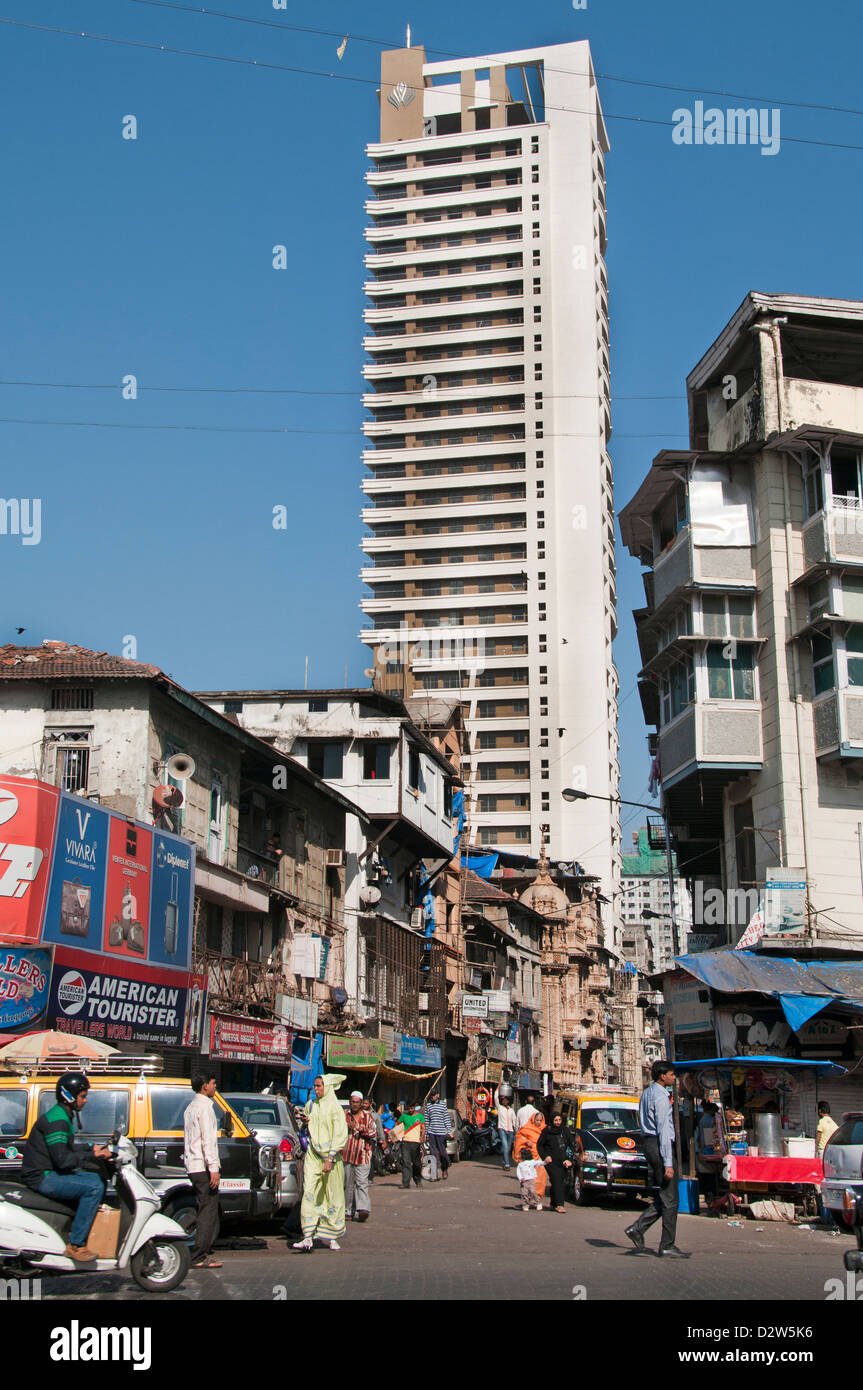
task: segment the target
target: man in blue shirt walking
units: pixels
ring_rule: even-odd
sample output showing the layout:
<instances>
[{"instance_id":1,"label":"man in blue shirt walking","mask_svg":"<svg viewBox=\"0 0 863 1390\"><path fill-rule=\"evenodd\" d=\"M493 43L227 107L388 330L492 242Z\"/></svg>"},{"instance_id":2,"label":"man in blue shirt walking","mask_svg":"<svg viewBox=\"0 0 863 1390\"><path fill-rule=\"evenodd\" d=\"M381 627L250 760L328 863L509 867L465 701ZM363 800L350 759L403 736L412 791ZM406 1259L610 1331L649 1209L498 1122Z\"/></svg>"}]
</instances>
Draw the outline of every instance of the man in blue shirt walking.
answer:
<instances>
[{"instance_id":1,"label":"man in blue shirt walking","mask_svg":"<svg viewBox=\"0 0 863 1390\"><path fill-rule=\"evenodd\" d=\"M678 1249L675 1242L678 1207L678 1179L674 1161L675 1132L672 1107L667 1088L673 1084L675 1072L673 1064L666 1060L654 1062L652 1069L652 1084L644 1090L639 1105L639 1125L644 1134L644 1150L647 1161L651 1186L654 1190L653 1204L646 1209L635 1223L626 1229L625 1233L639 1252L645 1252L644 1234L656 1222L662 1219L662 1231L658 1253L661 1257L688 1258L689 1254Z\"/></svg>"}]
</instances>

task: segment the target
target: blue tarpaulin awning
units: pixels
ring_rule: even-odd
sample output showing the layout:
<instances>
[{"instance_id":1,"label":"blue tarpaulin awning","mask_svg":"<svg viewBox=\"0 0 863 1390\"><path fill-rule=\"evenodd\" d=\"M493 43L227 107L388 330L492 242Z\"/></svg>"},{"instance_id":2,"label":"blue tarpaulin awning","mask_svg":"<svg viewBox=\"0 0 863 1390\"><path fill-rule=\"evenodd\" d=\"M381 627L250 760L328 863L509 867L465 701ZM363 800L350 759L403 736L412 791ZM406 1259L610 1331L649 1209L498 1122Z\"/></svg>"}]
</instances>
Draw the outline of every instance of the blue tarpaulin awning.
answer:
<instances>
[{"instance_id":1,"label":"blue tarpaulin awning","mask_svg":"<svg viewBox=\"0 0 863 1390\"><path fill-rule=\"evenodd\" d=\"M722 993L758 992L778 1000L792 1029L796 1031L828 1005L839 1005L863 1011L863 961L801 960L783 957L763 956L755 952L727 949L677 957L674 961L690 974Z\"/></svg>"},{"instance_id":2,"label":"blue tarpaulin awning","mask_svg":"<svg viewBox=\"0 0 863 1390\"><path fill-rule=\"evenodd\" d=\"M779 999L787 1021L792 1029L796 1031L829 1004L833 1002L834 996L798 995L780 994Z\"/></svg>"},{"instance_id":3,"label":"blue tarpaulin awning","mask_svg":"<svg viewBox=\"0 0 863 1390\"><path fill-rule=\"evenodd\" d=\"M848 1069L834 1062L817 1059L793 1059L771 1055L749 1055L691 1060L687 1059L674 1063L675 1070L679 1072L705 1067L727 1069L740 1067L746 1069L770 1067L793 1068L809 1068L821 1073L837 1072L845 1074Z\"/></svg>"}]
</instances>

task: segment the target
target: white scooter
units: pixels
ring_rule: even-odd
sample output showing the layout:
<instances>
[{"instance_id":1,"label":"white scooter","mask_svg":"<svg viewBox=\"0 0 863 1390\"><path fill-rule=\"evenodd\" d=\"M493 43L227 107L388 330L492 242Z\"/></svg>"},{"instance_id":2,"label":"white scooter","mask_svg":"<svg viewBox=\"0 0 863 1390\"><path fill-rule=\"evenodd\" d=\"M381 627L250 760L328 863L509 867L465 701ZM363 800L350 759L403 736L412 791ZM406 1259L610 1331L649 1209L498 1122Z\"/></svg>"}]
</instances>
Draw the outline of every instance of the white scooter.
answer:
<instances>
[{"instance_id":1,"label":"white scooter","mask_svg":"<svg viewBox=\"0 0 863 1390\"><path fill-rule=\"evenodd\" d=\"M130 1270L134 1279L145 1291L165 1293L180 1286L189 1270L190 1256L185 1229L160 1211L160 1197L137 1168L137 1152L131 1141L116 1130L110 1142L114 1189L121 1213L117 1256L79 1263L64 1253L75 1210L74 1206L47 1198L24 1185L0 1180L0 1265L7 1269L88 1274Z\"/></svg>"}]
</instances>

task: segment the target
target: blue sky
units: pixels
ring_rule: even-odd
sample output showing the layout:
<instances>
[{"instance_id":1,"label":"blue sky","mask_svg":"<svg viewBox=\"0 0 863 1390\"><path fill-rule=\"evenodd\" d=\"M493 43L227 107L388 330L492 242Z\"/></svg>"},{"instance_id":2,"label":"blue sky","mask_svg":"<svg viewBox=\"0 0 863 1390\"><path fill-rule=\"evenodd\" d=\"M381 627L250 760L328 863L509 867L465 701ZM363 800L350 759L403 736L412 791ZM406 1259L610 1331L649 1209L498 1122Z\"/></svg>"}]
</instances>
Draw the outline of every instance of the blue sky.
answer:
<instances>
[{"instance_id":1,"label":"blue sky","mask_svg":"<svg viewBox=\"0 0 863 1390\"><path fill-rule=\"evenodd\" d=\"M43 539L37 547L0 535L1 641L57 637L118 653L127 633L137 637L139 659L156 662L187 687L302 685L306 655L312 685L365 682L359 583L364 143L376 137L379 45L351 37L342 63L335 54L341 35L362 35L400 47L407 21L431 58L590 39L612 144L607 164L615 476L617 505L627 502L656 451L685 444L684 377L750 289L863 298L860 224L863 117L785 104L862 107L859 72L863 17L856 4L728 0L721 6L610 0L481 3L369 4L220 0L224 9L247 18L334 31L332 38L118 0L7 0L3 15L31 23L337 74L316 77L0 25L2 150L0 382L68 383L68 387L0 385L3 496L43 498ZM782 108L782 147L773 158L749 147L680 147L671 142L671 113L700 99L723 107L714 89ZM639 567L619 553L622 795L644 800L648 766L635 679L638 663L630 610L642 602ZM188 387L253 387L323 394L190 394ZM130 372L139 382L138 400L123 401L119 383ZM271 269L275 243L288 246L289 270ZM272 508L288 505L288 529L272 529ZM139 121L136 142L120 138L128 113Z\"/></svg>"}]
</instances>

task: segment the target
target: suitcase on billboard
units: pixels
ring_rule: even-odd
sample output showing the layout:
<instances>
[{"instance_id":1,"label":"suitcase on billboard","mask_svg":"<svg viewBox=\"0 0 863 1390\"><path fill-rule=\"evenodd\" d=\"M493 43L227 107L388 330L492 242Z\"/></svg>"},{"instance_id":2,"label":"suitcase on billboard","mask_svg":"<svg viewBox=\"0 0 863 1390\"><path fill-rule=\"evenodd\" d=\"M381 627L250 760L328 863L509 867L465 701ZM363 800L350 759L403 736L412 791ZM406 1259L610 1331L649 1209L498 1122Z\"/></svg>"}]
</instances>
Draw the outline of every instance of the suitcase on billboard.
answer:
<instances>
[{"instance_id":1,"label":"suitcase on billboard","mask_svg":"<svg viewBox=\"0 0 863 1390\"><path fill-rule=\"evenodd\" d=\"M70 882L64 881L62 885L59 928L61 934L79 937L87 937L89 930L91 888L81 884L80 880L76 879Z\"/></svg>"}]
</instances>

